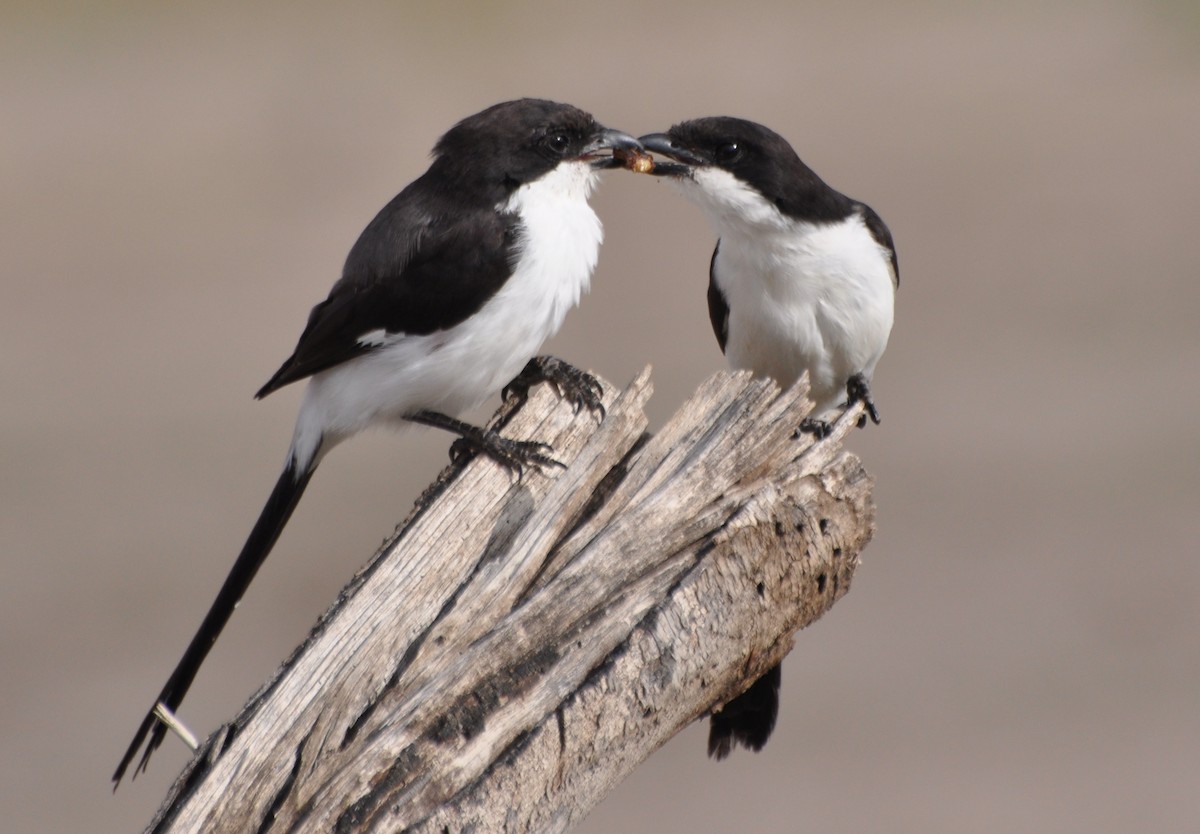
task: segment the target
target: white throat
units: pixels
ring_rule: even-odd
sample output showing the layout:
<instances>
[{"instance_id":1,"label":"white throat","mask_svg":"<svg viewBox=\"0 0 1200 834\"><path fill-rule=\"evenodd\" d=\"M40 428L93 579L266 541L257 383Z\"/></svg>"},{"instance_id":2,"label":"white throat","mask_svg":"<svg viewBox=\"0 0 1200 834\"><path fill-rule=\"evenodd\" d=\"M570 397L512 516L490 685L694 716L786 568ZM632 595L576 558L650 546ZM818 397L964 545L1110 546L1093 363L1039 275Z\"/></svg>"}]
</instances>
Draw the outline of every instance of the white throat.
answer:
<instances>
[{"instance_id":1,"label":"white throat","mask_svg":"<svg viewBox=\"0 0 1200 834\"><path fill-rule=\"evenodd\" d=\"M741 230L785 230L792 222L756 190L724 169L708 166L693 169L691 176L675 180L684 196L703 210L717 233L722 236Z\"/></svg>"},{"instance_id":2,"label":"white throat","mask_svg":"<svg viewBox=\"0 0 1200 834\"><path fill-rule=\"evenodd\" d=\"M559 329L566 314L589 288L591 275L597 262L603 231L599 219L588 203L588 199L598 180L599 172L586 161L562 163L546 175L517 189L500 209L519 215L522 229L517 245L516 261L517 270L497 295L521 296L531 320L532 329L540 333L535 350Z\"/></svg>"}]
</instances>

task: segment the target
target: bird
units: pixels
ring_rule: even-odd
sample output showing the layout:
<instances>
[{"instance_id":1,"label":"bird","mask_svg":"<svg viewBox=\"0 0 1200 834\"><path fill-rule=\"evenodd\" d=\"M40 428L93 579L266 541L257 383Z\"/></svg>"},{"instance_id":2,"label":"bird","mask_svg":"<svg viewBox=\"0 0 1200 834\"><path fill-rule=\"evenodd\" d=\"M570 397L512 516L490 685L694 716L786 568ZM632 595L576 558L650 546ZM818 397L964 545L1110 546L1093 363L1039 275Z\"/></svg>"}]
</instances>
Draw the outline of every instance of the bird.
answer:
<instances>
[{"instance_id":1,"label":"bird","mask_svg":"<svg viewBox=\"0 0 1200 834\"><path fill-rule=\"evenodd\" d=\"M900 282L893 236L878 214L866 204L841 194L822 180L778 133L754 121L719 115L680 122L665 132L639 137L645 151L665 156L649 173L666 178L705 213L718 238L710 262L707 301L713 331L729 366L773 379L786 389L807 373L814 410L797 429L824 438L840 405L862 401L866 417L878 424L881 418L869 391L874 371L887 345L893 323L895 293ZM781 668L777 665L710 717L708 753L719 761L739 744L756 752L764 748L778 716Z\"/></svg>"},{"instance_id":2,"label":"bird","mask_svg":"<svg viewBox=\"0 0 1200 834\"><path fill-rule=\"evenodd\" d=\"M535 355L588 289L602 239L602 223L587 202L602 170L618 166L613 154L641 148L630 134L602 126L588 113L569 104L526 98L496 104L458 122L436 141L429 169L386 204L360 234L327 298L315 306L292 354L255 395L260 399L291 383L307 381L282 473L208 613L141 724L112 777L115 789L144 743L145 749L133 775L143 771L168 730L156 712L174 713L239 600L275 544L321 460L336 445L371 425L415 423L442 428L460 436L454 453L483 452L519 474L523 465L555 465L546 444L510 440L456 418L502 389L521 395L535 382L548 380L576 406L601 411L596 379L554 357Z\"/></svg>"}]
</instances>

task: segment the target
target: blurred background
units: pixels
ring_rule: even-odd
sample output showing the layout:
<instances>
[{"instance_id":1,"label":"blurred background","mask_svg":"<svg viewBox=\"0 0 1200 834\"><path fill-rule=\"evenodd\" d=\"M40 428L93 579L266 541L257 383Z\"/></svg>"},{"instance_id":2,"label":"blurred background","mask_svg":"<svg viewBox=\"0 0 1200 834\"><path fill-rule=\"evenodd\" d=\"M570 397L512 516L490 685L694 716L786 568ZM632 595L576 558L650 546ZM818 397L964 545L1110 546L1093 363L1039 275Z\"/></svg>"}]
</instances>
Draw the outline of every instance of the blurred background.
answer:
<instances>
[{"instance_id":1,"label":"blurred background","mask_svg":"<svg viewBox=\"0 0 1200 834\"><path fill-rule=\"evenodd\" d=\"M8 832L140 831L188 755L172 738L143 777L112 795L108 775L208 605L282 466L301 389L295 385L258 404L250 397L292 349L311 306L324 297L357 234L383 204L426 167L432 143L455 121L499 100L534 95L572 102L637 135L698 115L737 114L775 127L830 184L876 207L894 232L902 269L895 330L873 388L885 421L849 441L877 479L878 529L849 595L800 639L786 666L781 722L765 753L707 761L703 725L689 728L651 758L597 808L579 831L941 832L1200 831L1200 329L1200 13L1194 3L723 3L550 5L536 3L158 4L4 3L0 25L0 387L0 818ZM296 643L444 463L450 438L432 429L361 436L332 454L192 690L181 717L202 736L231 716ZM700 213L659 180L611 172L594 201L608 232L592 291L548 349L623 385L646 363L654 364L656 426L722 361L706 317L705 290L713 237Z\"/></svg>"}]
</instances>

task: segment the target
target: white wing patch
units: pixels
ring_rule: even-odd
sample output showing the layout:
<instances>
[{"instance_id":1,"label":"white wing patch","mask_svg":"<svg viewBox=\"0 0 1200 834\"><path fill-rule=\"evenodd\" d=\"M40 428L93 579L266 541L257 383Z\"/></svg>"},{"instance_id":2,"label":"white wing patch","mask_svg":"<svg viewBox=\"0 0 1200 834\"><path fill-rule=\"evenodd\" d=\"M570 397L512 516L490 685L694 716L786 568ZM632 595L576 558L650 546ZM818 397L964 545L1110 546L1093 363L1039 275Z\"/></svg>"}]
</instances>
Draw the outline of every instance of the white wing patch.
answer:
<instances>
[{"instance_id":1,"label":"white wing patch","mask_svg":"<svg viewBox=\"0 0 1200 834\"><path fill-rule=\"evenodd\" d=\"M404 333L390 333L386 329L380 328L363 334L357 338L356 343L365 348L376 348L386 346L404 338Z\"/></svg>"}]
</instances>

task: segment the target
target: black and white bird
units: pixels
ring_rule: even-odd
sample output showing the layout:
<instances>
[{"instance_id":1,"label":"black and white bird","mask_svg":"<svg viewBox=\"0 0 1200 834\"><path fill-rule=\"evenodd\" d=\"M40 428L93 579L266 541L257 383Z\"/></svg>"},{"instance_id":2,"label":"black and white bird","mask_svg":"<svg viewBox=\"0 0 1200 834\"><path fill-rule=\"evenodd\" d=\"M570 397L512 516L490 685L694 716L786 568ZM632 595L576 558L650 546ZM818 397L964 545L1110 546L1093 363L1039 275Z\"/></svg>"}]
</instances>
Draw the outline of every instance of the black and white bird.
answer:
<instances>
[{"instance_id":1,"label":"black and white bird","mask_svg":"<svg viewBox=\"0 0 1200 834\"><path fill-rule=\"evenodd\" d=\"M577 404L599 409L595 380L563 362L534 355L588 288L602 238L601 223L587 202L602 169L614 166L613 151L640 149L633 136L600 126L588 113L568 105L533 98L500 103L459 122L437 141L429 169L389 202L366 227L348 255L341 278L313 311L293 353L256 395L259 399L293 382L308 379L284 470L218 596L115 771L113 781L118 784L143 743L147 745L135 772L143 770L167 731L155 710L175 711L244 591L276 542L319 462L334 446L370 425L416 422L459 433L461 442L518 471L525 464L553 464L544 444L514 441L455 419L455 415L480 404L520 374L524 385L548 377Z\"/></svg>"},{"instance_id":2,"label":"black and white bird","mask_svg":"<svg viewBox=\"0 0 1200 834\"><path fill-rule=\"evenodd\" d=\"M861 401L874 423L880 420L868 388L891 332L898 277L897 257L890 232L875 210L832 189L803 163L786 140L761 124L730 117L711 117L682 122L666 132L640 137L644 148L674 160L655 165L653 174L670 177L686 197L704 209L718 237L709 269L708 304L713 330L730 366L773 378L786 388L807 372L815 410L799 429L822 436L829 430L827 419L840 404ZM781 674L778 665L711 717L708 752L718 759L726 757L737 743L760 751L772 731L777 717Z\"/></svg>"}]
</instances>

